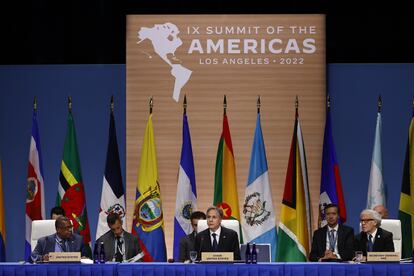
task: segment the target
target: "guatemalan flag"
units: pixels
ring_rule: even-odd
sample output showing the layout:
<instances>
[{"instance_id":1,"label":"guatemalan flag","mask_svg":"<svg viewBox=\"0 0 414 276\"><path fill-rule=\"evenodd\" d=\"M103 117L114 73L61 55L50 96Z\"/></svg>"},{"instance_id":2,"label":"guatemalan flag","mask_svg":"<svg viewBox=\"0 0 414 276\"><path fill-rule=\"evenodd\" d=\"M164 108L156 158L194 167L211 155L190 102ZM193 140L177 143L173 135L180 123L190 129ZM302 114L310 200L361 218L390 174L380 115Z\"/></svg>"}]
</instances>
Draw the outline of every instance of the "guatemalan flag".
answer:
<instances>
[{"instance_id":1,"label":"guatemalan flag","mask_svg":"<svg viewBox=\"0 0 414 276\"><path fill-rule=\"evenodd\" d=\"M32 120L32 130L30 146L28 169L26 201L25 209L26 209L25 221L26 225L25 256L25 261L30 261L31 249L31 229L32 221L45 219L44 194L44 186L43 171L42 158L39 133L37 119L37 113L35 107Z\"/></svg>"},{"instance_id":2,"label":"guatemalan flag","mask_svg":"<svg viewBox=\"0 0 414 276\"><path fill-rule=\"evenodd\" d=\"M272 201L272 195L269 182L268 168L264 142L262 132L260 118L260 112L257 115L256 127L251 155L248 180L245 192L245 197L243 206L242 225L244 233L243 234L246 242L265 243L271 244L271 251L272 261L276 261L277 232L276 228L275 213Z\"/></svg>"},{"instance_id":3,"label":"guatemalan flag","mask_svg":"<svg viewBox=\"0 0 414 276\"><path fill-rule=\"evenodd\" d=\"M332 132L330 110L329 106L327 111L323 147L322 165L321 176L320 196L319 209L319 226L322 227L327 224L325 217L324 208L327 204L333 203L339 206L340 223L346 223L346 209L341 180L338 161L337 161L335 149Z\"/></svg>"},{"instance_id":4,"label":"guatemalan flag","mask_svg":"<svg viewBox=\"0 0 414 276\"><path fill-rule=\"evenodd\" d=\"M107 215L112 212L118 213L122 219L124 229L126 229L125 195L123 185L119 154L116 133L115 121L113 111L111 109L110 118L109 134L105 170L103 180L101 199L98 223L96 234L96 239L97 239L108 231L110 230L107 223Z\"/></svg>"},{"instance_id":5,"label":"guatemalan flag","mask_svg":"<svg viewBox=\"0 0 414 276\"><path fill-rule=\"evenodd\" d=\"M182 145L180 165L178 179L174 224L174 247L173 256L175 261L179 261L179 247L180 239L192 232L190 217L192 211L197 209L196 204L197 197L194 165L190 133L186 114L183 114L183 121Z\"/></svg>"}]
</instances>

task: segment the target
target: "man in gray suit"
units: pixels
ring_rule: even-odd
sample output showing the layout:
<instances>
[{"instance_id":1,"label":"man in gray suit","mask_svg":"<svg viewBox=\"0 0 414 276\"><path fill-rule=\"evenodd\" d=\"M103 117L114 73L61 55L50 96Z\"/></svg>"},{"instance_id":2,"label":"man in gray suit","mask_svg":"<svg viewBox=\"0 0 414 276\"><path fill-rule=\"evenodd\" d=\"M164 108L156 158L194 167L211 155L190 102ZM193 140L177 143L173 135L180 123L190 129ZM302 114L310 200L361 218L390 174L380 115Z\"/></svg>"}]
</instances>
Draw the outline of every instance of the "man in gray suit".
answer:
<instances>
[{"instance_id":1,"label":"man in gray suit","mask_svg":"<svg viewBox=\"0 0 414 276\"><path fill-rule=\"evenodd\" d=\"M179 245L179 260L180 262L184 262L190 260L190 251L194 251L195 242L195 238L197 233L197 229L198 221L201 219L205 220L206 216L203 212L199 211L195 211L190 215L190 219L191 225L193 229L193 232L186 236L182 238L181 239Z\"/></svg>"},{"instance_id":2,"label":"man in gray suit","mask_svg":"<svg viewBox=\"0 0 414 276\"><path fill-rule=\"evenodd\" d=\"M121 262L132 258L141 252L141 249L137 237L125 231L122 227L122 221L120 217L117 213L110 213L107 217L107 222L110 230L104 234L96 241L95 246L100 247L101 242L103 242L105 254L106 261L112 261Z\"/></svg>"},{"instance_id":3,"label":"man in gray suit","mask_svg":"<svg viewBox=\"0 0 414 276\"><path fill-rule=\"evenodd\" d=\"M48 236L43 237L39 239L36 246L31 255L32 260L35 262L48 261L50 252L81 252L82 256L85 255L83 242L83 238L79 235L72 232L73 226L71 222L68 218L63 216L59 216L55 222L56 233Z\"/></svg>"}]
</instances>

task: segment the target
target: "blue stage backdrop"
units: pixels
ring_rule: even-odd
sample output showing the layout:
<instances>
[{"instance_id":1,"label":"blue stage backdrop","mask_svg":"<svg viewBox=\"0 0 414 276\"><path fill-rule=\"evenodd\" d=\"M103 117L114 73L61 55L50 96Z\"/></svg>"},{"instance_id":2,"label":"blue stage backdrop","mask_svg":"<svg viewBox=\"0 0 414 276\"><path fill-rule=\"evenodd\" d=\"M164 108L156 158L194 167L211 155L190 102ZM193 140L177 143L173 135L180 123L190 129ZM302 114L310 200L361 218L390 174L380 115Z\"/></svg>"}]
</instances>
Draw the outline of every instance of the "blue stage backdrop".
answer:
<instances>
[{"instance_id":1,"label":"blue stage backdrop","mask_svg":"<svg viewBox=\"0 0 414 276\"><path fill-rule=\"evenodd\" d=\"M91 236L94 243L99 208L106 154L109 126L109 106L111 94L115 99L115 116L122 169L125 169L125 65L55 65L51 66L0 66L0 91L1 95L0 106L0 155L3 162L3 178L5 201L6 223L6 253L8 261L24 260L25 220L25 203L28 156L31 131L31 122L33 99L36 94L38 101L38 118L44 170L46 215L49 219L49 211L55 204L66 129L68 109L67 98L70 94L73 102L73 113L76 129L78 146L86 196L89 221L91 228Z\"/></svg>"},{"instance_id":2,"label":"blue stage backdrop","mask_svg":"<svg viewBox=\"0 0 414 276\"><path fill-rule=\"evenodd\" d=\"M115 114L123 177L125 184L125 65L55 65L51 66L0 66L0 156L3 162L3 181L5 198L7 257L8 261L24 260L25 201L28 154L31 131L32 107L33 97L37 95L39 108L38 115L44 166L46 208L47 214L54 205L57 191L59 170L62 157L67 115L67 96L71 95L73 99L73 112L76 126L78 145L86 194L92 241L94 241L98 214L108 135L109 105L110 95L115 95ZM384 181L388 191L388 204L391 218L397 216L403 164L409 124L412 112L411 100L414 95L414 64L333 64L328 67L328 88L332 97L332 119L335 144L340 168L348 215L348 223L358 231L358 217L360 210L365 209L377 111L376 103L378 94L382 94L383 106L382 116L383 128L383 169ZM310 200L319 201L318 197ZM278 202L275 207L280 208Z\"/></svg>"}]
</instances>

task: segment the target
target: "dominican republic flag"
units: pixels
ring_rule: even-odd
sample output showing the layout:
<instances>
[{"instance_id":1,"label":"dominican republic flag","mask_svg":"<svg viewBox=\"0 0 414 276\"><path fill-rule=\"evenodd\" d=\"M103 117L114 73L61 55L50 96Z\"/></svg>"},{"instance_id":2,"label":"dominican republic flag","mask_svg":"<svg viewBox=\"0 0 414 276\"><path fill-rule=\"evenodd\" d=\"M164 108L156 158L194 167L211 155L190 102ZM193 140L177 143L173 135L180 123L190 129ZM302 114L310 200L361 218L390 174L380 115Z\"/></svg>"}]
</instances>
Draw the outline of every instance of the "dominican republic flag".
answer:
<instances>
[{"instance_id":1,"label":"dominican republic flag","mask_svg":"<svg viewBox=\"0 0 414 276\"><path fill-rule=\"evenodd\" d=\"M270 187L267 161L260 119L260 112L257 116L256 126L250 161L250 166L243 207L242 221L242 225L244 233L243 235L246 242L265 243L269 243L271 246L271 251L272 261L276 261L277 232L276 228L275 213L272 201L272 195Z\"/></svg>"},{"instance_id":2,"label":"dominican republic flag","mask_svg":"<svg viewBox=\"0 0 414 276\"><path fill-rule=\"evenodd\" d=\"M126 213L125 204L125 195L123 185L119 154L116 133L115 121L113 111L111 111L110 116L109 134L105 170L103 180L100 209L96 234L96 240L105 233L110 230L107 224L107 215L112 212L118 213L122 219L124 229L126 229L126 221L125 217Z\"/></svg>"},{"instance_id":3,"label":"dominican republic flag","mask_svg":"<svg viewBox=\"0 0 414 276\"><path fill-rule=\"evenodd\" d=\"M174 237L173 256L175 261L179 261L179 244L181 238L191 233L193 230L191 225L190 216L192 212L197 209L196 201L197 199L195 174L193 157L190 133L186 114L183 114L183 121L182 144L180 165L178 177L174 223Z\"/></svg>"},{"instance_id":4,"label":"dominican republic flag","mask_svg":"<svg viewBox=\"0 0 414 276\"><path fill-rule=\"evenodd\" d=\"M42 158L39 133L37 119L37 114L34 110L32 121L32 130L29 154L27 186L25 213L26 234L25 247L25 260L30 262L31 248L31 229L32 221L45 219L44 194L44 186L43 171Z\"/></svg>"}]
</instances>

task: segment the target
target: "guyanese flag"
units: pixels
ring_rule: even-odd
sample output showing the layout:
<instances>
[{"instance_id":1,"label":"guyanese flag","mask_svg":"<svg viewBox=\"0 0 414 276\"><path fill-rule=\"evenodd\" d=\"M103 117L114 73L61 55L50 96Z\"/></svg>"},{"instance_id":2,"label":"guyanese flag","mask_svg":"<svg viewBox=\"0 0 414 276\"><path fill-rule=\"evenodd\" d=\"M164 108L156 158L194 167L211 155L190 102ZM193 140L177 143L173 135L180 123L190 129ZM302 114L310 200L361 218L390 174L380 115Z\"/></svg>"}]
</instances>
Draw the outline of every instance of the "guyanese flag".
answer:
<instances>
[{"instance_id":1,"label":"guyanese flag","mask_svg":"<svg viewBox=\"0 0 414 276\"><path fill-rule=\"evenodd\" d=\"M277 257L277 261L282 262L306 262L309 251L309 247L311 228L311 219L308 182L306 159L305 151L302 134L298 117L298 112L296 108L296 115L288 165L286 176L285 185L282 203L281 210L278 234Z\"/></svg>"}]
</instances>

